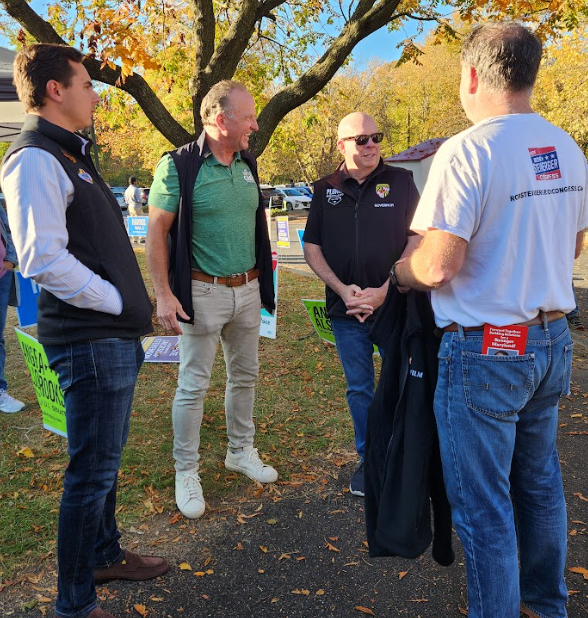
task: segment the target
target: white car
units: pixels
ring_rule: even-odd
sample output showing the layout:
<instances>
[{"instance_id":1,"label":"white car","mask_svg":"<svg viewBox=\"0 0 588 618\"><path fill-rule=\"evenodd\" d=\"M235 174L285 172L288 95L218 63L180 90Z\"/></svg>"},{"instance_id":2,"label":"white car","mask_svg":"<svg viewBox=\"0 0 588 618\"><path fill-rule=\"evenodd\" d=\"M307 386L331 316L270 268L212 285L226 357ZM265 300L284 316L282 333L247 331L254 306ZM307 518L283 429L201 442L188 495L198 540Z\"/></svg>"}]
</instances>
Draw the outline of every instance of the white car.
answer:
<instances>
[{"instance_id":1,"label":"white car","mask_svg":"<svg viewBox=\"0 0 588 618\"><path fill-rule=\"evenodd\" d=\"M128 207L125 200L124 196L124 192L118 191L116 190L112 190L113 193L122 211L124 211L128 210Z\"/></svg>"},{"instance_id":2,"label":"white car","mask_svg":"<svg viewBox=\"0 0 588 618\"><path fill-rule=\"evenodd\" d=\"M276 191L280 193L283 197L285 205L287 211L298 210L306 210L310 209L310 204L312 200L310 197L298 189L294 188L276 188Z\"/></svg>"}]
</instances>

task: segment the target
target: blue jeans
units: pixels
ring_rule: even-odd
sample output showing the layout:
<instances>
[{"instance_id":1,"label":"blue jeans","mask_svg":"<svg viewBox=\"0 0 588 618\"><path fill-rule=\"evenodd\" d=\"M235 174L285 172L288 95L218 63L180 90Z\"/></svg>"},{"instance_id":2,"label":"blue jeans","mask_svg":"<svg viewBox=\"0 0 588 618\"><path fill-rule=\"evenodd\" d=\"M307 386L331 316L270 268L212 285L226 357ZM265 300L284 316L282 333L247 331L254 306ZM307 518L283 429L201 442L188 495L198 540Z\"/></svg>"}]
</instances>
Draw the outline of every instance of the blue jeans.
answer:
<instances>
[{"instance_id":1,"label":"blue jeans","mask_svg":"<svg viewBox=\"0 0 588 618\"><path fill-rule=\"evenodd\" d=\"M5 341L4 333L6 322L8 302L12 283L14 275L12 271L7 271L5 275L0 278L0 390L7 390L7 384L4 373L6 356Z\"/></svg>"},{"instance_id":2,"label":"blue jeans","mask_svg":"<svg viewBox=\"0 0 588 618\"><path fill-rule=\"evenodd\" d=\"M364 458L368 408L373 399L375 388L375 376L373 356L374 352L373 343L369 340L368 335L372 324L361 323L355 318L330 318L331 324L336 343L338 354L342 364L347 385L346 395L354 427L356 451L363 462Z\"/></svg>"},{"instance_id":3,"label":"blue jeans","mask_svg":"<svg viewBox=\"0 0 588 618\"><path fill-rule=\"evenodd\" d=\"M96 606L96 595L92 571L121 561L124 555L119 543L120 536L115 519L117 479L122 450L128 436L131 410L136 379L144 357L139 339L120 339L110 338L63 345L44 345L50 367L58 373L60 385L64 392L69 461L65 474L58 529L58 594L56 604L56 615L61 618L81 618L87 616Z\"/></svg>"},{"instance_id":4,"label":"blue jeans","mask_svg":"<svg viewBox=\"0 0 588 618\"><path fill-rule=\"evenodd\" d=\"M445 333L439 351L439 375L435 398L435 413L438 427L444 477L454 525L465 548L468 585L469 618L519 618L519 607L521 602L541 618L565 618L567 597L564 575L567 542L566 511L556 440L559 398L569 393L573 346L566 318L551 323L529 327L526 354L518 356L490 356L481 354L482 331Z\"/></svg>"}]
</instances>

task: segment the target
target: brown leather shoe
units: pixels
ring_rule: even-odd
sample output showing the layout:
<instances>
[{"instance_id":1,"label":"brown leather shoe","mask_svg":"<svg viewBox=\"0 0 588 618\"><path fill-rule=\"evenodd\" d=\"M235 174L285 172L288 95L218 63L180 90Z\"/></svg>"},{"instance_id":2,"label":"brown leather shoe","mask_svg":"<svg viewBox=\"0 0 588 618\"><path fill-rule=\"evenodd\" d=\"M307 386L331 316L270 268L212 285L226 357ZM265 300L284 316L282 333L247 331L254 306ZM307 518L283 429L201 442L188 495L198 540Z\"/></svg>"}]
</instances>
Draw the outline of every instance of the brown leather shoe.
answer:
<instances>
[{"instance_id":1,"label":"brown leather shoe","mask_svg":"<svg viewBox=\"0 0 588 618\"><path fill-rule=\"evenodd\" d=\"M85 618L115 618L113 615L103 610L99 607L97 607Z\"/></svg>"},{"instance_id":2,"label":"brown leather shoe","mask_svg":"<svg viewBox=\"0 0 588 618\"><path fill-rule=\"evenodd\" d=\"M151 579L164 574L169 570L169 564L163 557L149 556L141 556L125 549L125 558L122 562L114 564L106 568L98 569L94 569L94 580L96 584L100 584L115 580L122 580L139 581Z\"/></svg>"}]
</instances>

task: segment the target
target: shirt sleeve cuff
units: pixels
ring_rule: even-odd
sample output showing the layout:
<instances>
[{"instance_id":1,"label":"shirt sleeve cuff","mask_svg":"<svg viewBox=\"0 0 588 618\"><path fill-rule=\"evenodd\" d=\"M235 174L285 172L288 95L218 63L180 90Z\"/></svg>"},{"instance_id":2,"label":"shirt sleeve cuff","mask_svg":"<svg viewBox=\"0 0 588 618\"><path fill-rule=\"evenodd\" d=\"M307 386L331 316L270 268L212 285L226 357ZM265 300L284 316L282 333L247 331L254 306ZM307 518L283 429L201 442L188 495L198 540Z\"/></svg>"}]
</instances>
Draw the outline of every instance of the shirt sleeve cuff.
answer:
<instances>
[{"instance_id":1,"label":"shirt sleeve cuff","mask_svg":"<svg viewBox=\"0 0 588 618\"><path fill-rule=\"evenodd\" d=\"M119 316L121 314L123 309L123 303L122 298L119 292L115 286L109 283L110 289L108 295L99 310L105 313Z\"/></svg>"}]
</instances>

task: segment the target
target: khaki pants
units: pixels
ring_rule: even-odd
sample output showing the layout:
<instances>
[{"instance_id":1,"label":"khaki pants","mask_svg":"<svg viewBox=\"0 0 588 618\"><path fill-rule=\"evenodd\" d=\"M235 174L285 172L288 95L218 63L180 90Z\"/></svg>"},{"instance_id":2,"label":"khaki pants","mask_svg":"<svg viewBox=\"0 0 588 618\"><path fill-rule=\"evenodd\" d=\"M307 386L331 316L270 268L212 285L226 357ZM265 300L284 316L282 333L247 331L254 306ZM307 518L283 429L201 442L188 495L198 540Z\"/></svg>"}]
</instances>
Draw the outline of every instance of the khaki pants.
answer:
<instances>
[{"instance_id":1,"label":"khaki pants","mask_svg":"<svg viewBox=\"0 0 588 618\"><path fill-rule=\"evenodd\" d=\"M203 401L209 385L219 339L223 348L227 374L225 397L225 409L229 447L234 449L252 446L255 432L253 413L256 383L258 375L258 352L261 302L259 292L259 280L255 280L238 288L192 280L192 294L195 316L195 325L181 323L183 334L180 338L180 364L177 389L172 408L174 439L173 454L177 471L193 470L198 467L199 458L200 430L203 414Z\"/></svg>"},{"instance_id":2,"label":"khaki pants","mask_svg":"<svg viewBox=\"0 0 588 618\"><path fill-rule=\"evenodd\" d=\"M128 209L128 216L134 217L143 216L145 216L144 215L142 207L129 206ZM129 240L139 242L141 239L141 237L136 237L134 236L129 238L131 239Z\"/></svg>"}]
</instances>

